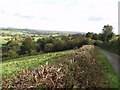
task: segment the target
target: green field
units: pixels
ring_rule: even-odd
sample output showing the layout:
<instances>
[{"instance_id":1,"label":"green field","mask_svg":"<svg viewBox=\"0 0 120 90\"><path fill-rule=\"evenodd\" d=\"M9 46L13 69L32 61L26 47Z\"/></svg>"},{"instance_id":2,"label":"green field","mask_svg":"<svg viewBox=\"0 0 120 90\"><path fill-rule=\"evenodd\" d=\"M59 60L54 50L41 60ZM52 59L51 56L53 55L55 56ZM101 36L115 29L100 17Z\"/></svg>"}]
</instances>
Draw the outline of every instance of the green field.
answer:
<instances>
[{"instance_id":1,"label":"green field","mask_svg":"<svg viewBox=\"0 0 120 90\"><path fill-rule=\"evenodd\" d=\"M35 42L36 41L40 38L40 39L44 37L42 36L36 36L38 37L34 37Z\"/></svg>"},{"instance_id":2,"label":"green field","mask_svg":"<svg viewBox=\"0 0 120 90\"><path fill-rule=\"evenodd\" d=\"M68 51L64 51L58 52L50 53L38 55L29 56L15 59L4 61L1 63L0 64L0 68L2 65L2 70L1 69L0 71L2 71L2 75L4 77L2 78L7 77L13 74L14 72L14 74L19 72L25 69L34 69L34 68L39 66L40 65L45 64L46 61L51 62L53 60L55 60L55 58L62 57L64 55L69 53L73 51L74 50L66 50Z\"/></svg>"},{"instance_id":3,"label":"green field","mask_svg":"<svg viewBox=\"0 0 120 90\"><path fill-rule=\"evenodd\" d=\"M2 38L0 38L0 45L5 44L8 42L8 41Z\"/></svg>"},{"instance_id":4,"label":"green field","mask_svg":"<svg viewBox=\"0 0 120 90\"><path fill-rule=\"evenodd\" d=\"M56 37L59 35L57 34L53 34L55 35L45 35L35 36L34 39L36 41L40 38L41 39L42 38L46 38L51 36Z\"/></svg>"},{"instance_id":5,"label":"green field","mask_svg":"<svg viewBox=\"0 0 120 90\"><path fill-rule=\"evenodd\" d=\"M23 32L13 31L7 30L9 31L1 30L0 33L10 34L14 35L15 34L23 34Z\"/></svg>"}]
</instances>

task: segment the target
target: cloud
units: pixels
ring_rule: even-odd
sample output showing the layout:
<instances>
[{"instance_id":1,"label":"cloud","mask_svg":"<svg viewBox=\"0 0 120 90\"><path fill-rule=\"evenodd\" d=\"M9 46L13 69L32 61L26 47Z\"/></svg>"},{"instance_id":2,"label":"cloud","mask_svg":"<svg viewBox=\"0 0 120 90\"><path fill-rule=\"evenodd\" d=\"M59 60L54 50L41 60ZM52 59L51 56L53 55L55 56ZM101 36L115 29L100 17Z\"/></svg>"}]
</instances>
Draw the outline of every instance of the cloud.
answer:
<instances>
[{"instance_id":1,"label":"cloud","mask_svg":"<svg viewBox=\"0 0 120 90\"><path fill-rule=\"evenodd\" d=\"M21 18L30 19L34 18L34 16L26 15L22 15L18 13L14 13L13 16L16 16Z\"/></svg>"},{"instance_id":2,"label":"cloud","mask_svg":"<svg viewBox=\"0 0 120 90\"><path fill-rule=\"evenodd\" d=\"M34 0L34 2L31 0L27 0L33 2L34 3L41 4L39 3L46 4L53 4L51 5L56 4L63 2L65 0Z\"/></svg>"},{"instance_id":3,"label":"cloud","mask_svg":"<svg viewBox=\"0 0 120 90\"><path fill-rule=\"evenodd\" d=\"M19 16L26 19L32 19L34 17L32 16Z\"/></svg>"},{"instance_id":4,"label":"cloud","mask_svg":"<svg viewBox=\"0 0 120 90\"><path fill-rule=\"evenodd\" d=\"M6 13L5 10L0 10L0 14L2 14Z\"/></svg>"},{"instance_id":5,"label":"cloud","mask_svg":"<svg viewBox=\"0 0 120 90\"><path fill-rule=\"evenodd\" d=\"M87 32L91 30L92 32L96 32L101 31L104 25L109 24L113 26L116 33L118 30L117 31L118 20L118 10L117 4L118 6L118 0L0 0L0 25L3 26L8 27L33 28L38 29L65 30L74 30L79 31L81 30ZM86 26L87 24L87 28Z\"/></svg>"},{"instance_id":6,"label":"cloud","mask_svg":"<svg viewBox=\"0 0 120 90\"><path fill-rule=\"evenodd\" d=\"M104 19L101 17L91 16L87 19L90 21L100 21Z\"/></svg>"}]
</instances>

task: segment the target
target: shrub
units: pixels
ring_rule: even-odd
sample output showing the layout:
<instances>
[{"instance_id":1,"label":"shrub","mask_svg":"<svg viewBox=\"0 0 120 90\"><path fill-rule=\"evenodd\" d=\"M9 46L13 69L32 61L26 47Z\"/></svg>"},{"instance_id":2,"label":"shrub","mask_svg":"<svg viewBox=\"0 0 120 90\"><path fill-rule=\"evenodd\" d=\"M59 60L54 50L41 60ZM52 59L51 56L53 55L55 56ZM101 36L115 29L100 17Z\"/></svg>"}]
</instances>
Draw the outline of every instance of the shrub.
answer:
<instances>
[{"instance_id":1,"label":"shrub","mask_svg":"<svg viewBox=\"0 0 120 90\"><path fill-rule=\"evenodd\" d=\"M95 41L89 38L85 38L87 39L84 39L79 42L79 46L88 45L93 45L94 42Z\"/></svg>"},{"instance_id":2,"label":"shrub","mask_svg":"<svg viewBox=\"0 0 120 90\"><path fill-rule=\"evenodd\" d=\"M101 40L95 40L94 45L99 46L103 43Z\"/></svg>"},{"instance_id":3,"label":"shrub","mask_svg":"<svg viewBox=\"0 0 120 90\"><path fill-rule=\"evenodd\" d=\"M36 50L36 46L35 42L32 42L34 41L30 38L26 38L22 43L22 46L20 48L20 54L31 54L32 49L33 50Z\"/></svg>"},{"instance_id":4,"label":"shrub","mask_svg":"<svg viewBox=\"0 0 120 90\"><path fill-rule=\"evenodd\" d=\"M6 56L10 58L14 58L18 56L18 55L15 51L11 50L9 50L6 54Z\"/></svg>"},{"instance_id":5,"label":"shrub","mask_svg":"<svg viewBox=\"0 0 120 90\"><path fill-rule=\"evenodd\" d=\"M54 51L54 45L51 43L47 43L45 46L44 50L47 52Z\"/></svg>"}]
</instances>

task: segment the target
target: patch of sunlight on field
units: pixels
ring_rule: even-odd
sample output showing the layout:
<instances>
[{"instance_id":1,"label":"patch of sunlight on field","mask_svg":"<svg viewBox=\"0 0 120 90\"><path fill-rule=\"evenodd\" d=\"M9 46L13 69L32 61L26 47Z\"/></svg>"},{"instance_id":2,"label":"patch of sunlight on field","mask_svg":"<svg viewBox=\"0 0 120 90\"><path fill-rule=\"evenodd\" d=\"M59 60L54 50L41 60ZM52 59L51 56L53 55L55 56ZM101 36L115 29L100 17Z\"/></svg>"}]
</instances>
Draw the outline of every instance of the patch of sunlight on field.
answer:
<instances>
[{"instance_id":1,"label":"patch of sunlight on field","mask_svg":"<svg viewBox=\"0 0 120 90\"><path fill-rule=\"evenodd\" d=\"M2 38L0 38L0 45L5 44L8 42L8 41Z\"/></svg>"},{"instance_id":2,"label":"patch of sunlight on field","mask_svg":"<svg viewBox=\"0 0 120 90\"><path fill-rule=\"evenodd\" d=\"M15 34L23 34L23 32L13 31L9 31L1 30L0 33L10 34L14 35Z\"/></svg>"}]
</instances>

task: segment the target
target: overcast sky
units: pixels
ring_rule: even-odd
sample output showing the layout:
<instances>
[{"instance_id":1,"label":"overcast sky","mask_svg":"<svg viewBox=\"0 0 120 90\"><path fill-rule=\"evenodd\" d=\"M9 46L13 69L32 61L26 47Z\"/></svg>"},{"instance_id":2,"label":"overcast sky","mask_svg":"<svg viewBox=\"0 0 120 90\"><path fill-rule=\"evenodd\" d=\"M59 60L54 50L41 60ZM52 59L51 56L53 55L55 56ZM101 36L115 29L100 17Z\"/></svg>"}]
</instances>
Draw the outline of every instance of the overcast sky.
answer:
<instances>
[{"instance_id":1,"label":"overcast sky","mask_svg":"<svg viewBox=\"0 0 120 90\"><path fill-rule=\"evenodd\" d=\"M55 30L72 31L87 32L91 32L100 33L102 30L103 26L108 24L113 26L115 34L116 33L118 33L118 1L120 0L0 0L0 27L6 27L25 28L38 29L51 30Z\"/></svg>"}]
</instances>

